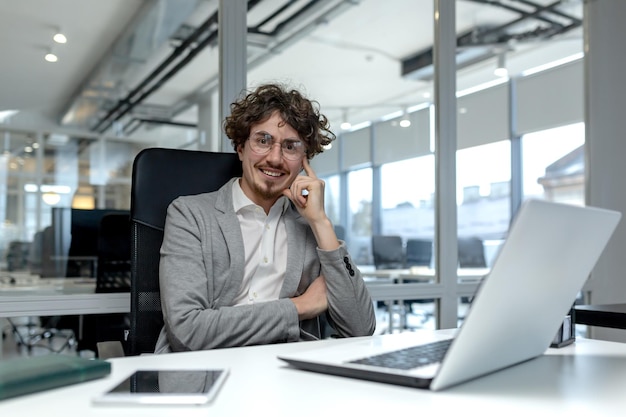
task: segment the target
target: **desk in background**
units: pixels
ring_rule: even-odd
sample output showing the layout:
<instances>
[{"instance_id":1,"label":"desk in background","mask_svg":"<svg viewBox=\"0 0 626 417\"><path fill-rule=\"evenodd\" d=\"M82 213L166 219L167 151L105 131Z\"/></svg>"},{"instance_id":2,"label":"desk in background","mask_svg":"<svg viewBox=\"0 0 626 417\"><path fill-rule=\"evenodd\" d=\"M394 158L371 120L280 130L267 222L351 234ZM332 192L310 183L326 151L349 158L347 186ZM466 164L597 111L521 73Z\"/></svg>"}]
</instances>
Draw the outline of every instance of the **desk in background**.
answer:
<instances>
[{"instance_id":1,"label":"desk in background","mask_svg":"<svg viewBox=\"0 0 626 417\"><path fill-rule=\"evenodd\" d=\"M400 314L400 328L404 329L406 325L406 309L403 305L403 300L426 300L440 297L443 290L442 285L436 281L436 270L428 267L414 267L403 269L376 269L365 266L359 268L373 300L378 301L385 301L389 306L388 318L389 326L387 331L392 332L397 327L393 325L394 311ZM458 280L457 289L459 297L470 297L475 294L481 281L489 272L490 268L459 268L457 272Z\"/></svg>"},{"instance_id":2,"label":"desk in background","mask_svg":"<svg viewBox=\"0 0 626 417\"><path fill-rule=\"evenodd\" d=\"M594 416L621 416L626 408L626 397L623 393L626 382L626 344L593 340L579 339L573 344L561 349L548 349L547 355L440 392L436 392L296 370L276 358L278 354L324 346L352 343L355 339L329 339L321 341L293 343L158 355L150 355L112 359L112 374L106 378L0 402L0 416L58 415L83 417L112 415L140 417L181 416L236 416L264 414L280 417L335 416L346 412L363 416L396 416L410 414L437 416L452 416L474 412L484 416L504 415L589 417ZM174 406L111 406L105 407L91 405L91 398L113 386L135 370L151 368L168 369L192 369L198 367L229 367L231 372L213 403L207 406L180 407ZM408 335L404 333L384 336L393 337ZM378 340L379 335L364 340Z\"/></svg>"},{"instance_id":3,"label":"desk in background","mask_svg":"<svg viewBox=\"0 0 626 417\"><path fill-rule=\"evenodd\" d=\"M13 284L4 275L0 285L0 317L51 316L98 314L119 313L130 313L130 293L95 293L95 279L75 278L42 278L24 275L11 274L15 276ZM0 336L0 357L2 354L2 340Z\"/></svg>"},{"instance_id":4,"label":"desk in background","mask_svg":"<svg viewBox=\"0 0 626 417\"><path fill-rule=\"evenodd\" d=\"M72 315L118 313L130 313L130 293L95 293L95 279L75 278L34 278L11 284L4 283L0 284L0 317L44 316L49 315Z\"/></svg>"},{"instance_id":5,"label":"desk in background","mask_svg":"<svg viewBox=\"0 0 626 417\"><path fill-rule=\"evenodd\" d=\"M384 278L396 280L400 282L406 281L423 282L434 282L436 275L436 270L429 267L418 267L420 266L402 269L371 269L364 267L360 269L363 276L370 278ZM483 277L489 273L490 268L460 268L456 271L460 282L479 282Z\"/></svg>"}]
</instances>

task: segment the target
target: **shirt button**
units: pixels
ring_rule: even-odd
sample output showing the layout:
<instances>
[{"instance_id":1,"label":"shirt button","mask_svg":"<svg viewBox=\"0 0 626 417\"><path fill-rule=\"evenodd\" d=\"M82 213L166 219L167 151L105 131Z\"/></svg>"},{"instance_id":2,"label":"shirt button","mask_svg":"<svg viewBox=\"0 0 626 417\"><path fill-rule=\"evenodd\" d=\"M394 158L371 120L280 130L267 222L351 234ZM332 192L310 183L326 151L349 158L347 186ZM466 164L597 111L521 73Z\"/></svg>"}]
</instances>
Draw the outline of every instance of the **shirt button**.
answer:
<instances>
[{"instance_id":1,"label":"shirt button","mask_svg":"<svg viewBox=\"0 0 626 417\"><path fill-rule=\"evenodd\" d=\"M271 228L269 227L271 226L267 225L264 227L268 230Z\"/></svg>"},{"instance_id":2,"label":"shirt button","mask_svg":"<svg viewBox=\"0 0 626 417\"><path fill-rule=\"evenodd\" d=\"M268 258L266 257L264 257L264 263L268 263Z\"/></svg>"}]
</instances>

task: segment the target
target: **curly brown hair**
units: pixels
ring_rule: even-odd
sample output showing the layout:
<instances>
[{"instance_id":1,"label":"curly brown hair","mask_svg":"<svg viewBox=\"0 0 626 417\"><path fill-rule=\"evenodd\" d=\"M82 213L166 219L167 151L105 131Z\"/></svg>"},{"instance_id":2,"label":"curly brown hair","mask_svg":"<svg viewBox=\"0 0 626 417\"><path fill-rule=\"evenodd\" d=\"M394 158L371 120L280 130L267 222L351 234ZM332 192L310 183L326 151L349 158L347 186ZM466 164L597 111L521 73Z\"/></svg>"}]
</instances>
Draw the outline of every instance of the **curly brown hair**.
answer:
<instances>
[{"instance_id":1,"label":"curly brown hair","mask_svg":"<svg viewBox=\"0 0 626 417\"><path fill-rule=\"evenodd\" d=\"M319 153L323 152L325 146L329 145L337 136L330 130L328 118L319 112L319 103L306 98L298 91L294 89L290 90L278 84L266 84L258 87L253 91L246 94L242 99L231 104L231 114L224 119L223 127L226 134L230 139L235 151L248 140L252 125L264 122L271 117L277 110L285 122L298 132L306 147L306 155L309 160Z\"/></svg>"}]
</instances>

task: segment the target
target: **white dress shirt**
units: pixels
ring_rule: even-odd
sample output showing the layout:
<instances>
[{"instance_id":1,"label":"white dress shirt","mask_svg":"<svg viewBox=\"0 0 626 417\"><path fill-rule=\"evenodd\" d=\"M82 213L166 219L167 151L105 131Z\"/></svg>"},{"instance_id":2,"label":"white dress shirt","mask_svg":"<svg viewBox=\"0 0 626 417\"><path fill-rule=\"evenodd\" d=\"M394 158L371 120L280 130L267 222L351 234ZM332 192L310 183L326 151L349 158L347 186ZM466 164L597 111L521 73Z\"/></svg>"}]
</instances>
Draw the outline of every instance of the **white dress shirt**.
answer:
<instances>
[{"instance_id":1,"label":"white dress shirt","mask_svg":"<svg viewBox=\"0 0 626 417\"><path fill-rule=\"evenodd\" d=\"M234 305L243 305L278 299L283 282L286 269L287 257L287 238L283 215L289 203L287 197L280 197L270 210L269 215L265 214L263 208L253 203L244 193L240 186L239 181L234 181L232 191L234 208L240 223L245 249L245 270L242 285L237 296L234 301Z\"/></svg>"}]
</instances>

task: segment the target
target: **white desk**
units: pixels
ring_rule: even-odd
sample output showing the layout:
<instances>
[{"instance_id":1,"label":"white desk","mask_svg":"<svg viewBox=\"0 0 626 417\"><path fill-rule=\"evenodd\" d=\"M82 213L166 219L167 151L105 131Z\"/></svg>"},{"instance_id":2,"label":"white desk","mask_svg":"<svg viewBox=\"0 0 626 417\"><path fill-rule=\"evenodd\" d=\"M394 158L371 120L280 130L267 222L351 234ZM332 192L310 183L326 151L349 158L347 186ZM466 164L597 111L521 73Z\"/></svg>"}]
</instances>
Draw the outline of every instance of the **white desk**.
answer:
<instances>
[{"instance_id":1,"label":"white desk","mask_svg":"<svg viewBox=\"0 0 626 417\"><path fill-rule=\"evenodd\" d=\"M248 415L297 416L337 416L341 415L380 416L418 415L443 416L465 414L481 416L511 415L516 416L622 416L626 407L626 344L582 339L563 349L549 350L547 355L509 369L436 393L423 390L301 371L290 368L276 358L277 354L311 348L317 345L349 343L350 339L297 343L112 359L112 374L103 379L20 397L0 402L0 416L52 415L69 417L106 416L158 417L163 416L244 416ZM230 375L212 405L196 407L153 407L93 406L89 399L114 385L138 368L187 369L198 367L230 367ZM401 333L385 337L399 337Z\"/></svg>"}]
</instances>

